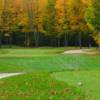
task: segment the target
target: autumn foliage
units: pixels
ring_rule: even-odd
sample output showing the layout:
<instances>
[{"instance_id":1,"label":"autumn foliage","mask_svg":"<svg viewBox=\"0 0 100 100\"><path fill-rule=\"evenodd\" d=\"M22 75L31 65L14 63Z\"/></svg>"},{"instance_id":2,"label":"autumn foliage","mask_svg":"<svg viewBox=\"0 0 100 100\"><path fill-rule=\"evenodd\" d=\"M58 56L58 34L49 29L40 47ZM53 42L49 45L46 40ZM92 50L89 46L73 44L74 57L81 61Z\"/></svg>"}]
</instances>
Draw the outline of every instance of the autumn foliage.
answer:
<instances>
[{"instance_id":1,"label":"autumn foliage","mask_svg":"<svg viewBox=\"0 0 100 100\"><path fill-rule=\"evenodd\" d=\"M49 38L54 38L59 40L60 38L64 37L66 43L66 40L68 43L68 36L73 33L78 34L79 41L79 45L81 46L82 36L82 34L90 32L91 34L93 33L97 33L99 34L100 32L96 32L99 31L99 23L97 23L99 19L99 14L97 15L96 13L99 8L98 0L94 1L95 0L60 0L0 0L0 31L3 32L4 35L12 36L12 33L17 32L26 33L25 43L29 46L31 44L32 40L31 38L33 37L33 39L35 46L38 46L39 44L39 40L40 34L43 35L51 37ZM31 37L30 33L32 33L33 31L33 35ZM97 38L100 35L96 35ZM94 14L94 10L96 10L95 12Z\"/></svg>"}]
</instances>

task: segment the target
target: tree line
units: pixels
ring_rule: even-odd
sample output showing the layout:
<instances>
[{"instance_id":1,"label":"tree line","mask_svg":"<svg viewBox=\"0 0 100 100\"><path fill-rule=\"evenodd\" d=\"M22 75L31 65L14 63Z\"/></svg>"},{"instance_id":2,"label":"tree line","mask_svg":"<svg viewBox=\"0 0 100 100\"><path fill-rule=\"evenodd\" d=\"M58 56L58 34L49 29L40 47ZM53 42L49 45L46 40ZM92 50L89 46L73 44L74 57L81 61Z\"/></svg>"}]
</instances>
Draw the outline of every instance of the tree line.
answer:
<instances>
[{"instance_id":1,"label":"tree line","mask_svg":"<svg viewBox=\"0 0 100 100\"><path fill-rule=\"evenodd\" d=\"M82 0L0 0L0 46L7 44L11 47L13 45L18 45L27 47L50 46L80 46L81 49L83 45L84 46L89 46L87 47L95 46L100 44L100 20L99 22L100 16L100 5L99 0L86 0L88 1Z\"/></svg>"}]
</instances>

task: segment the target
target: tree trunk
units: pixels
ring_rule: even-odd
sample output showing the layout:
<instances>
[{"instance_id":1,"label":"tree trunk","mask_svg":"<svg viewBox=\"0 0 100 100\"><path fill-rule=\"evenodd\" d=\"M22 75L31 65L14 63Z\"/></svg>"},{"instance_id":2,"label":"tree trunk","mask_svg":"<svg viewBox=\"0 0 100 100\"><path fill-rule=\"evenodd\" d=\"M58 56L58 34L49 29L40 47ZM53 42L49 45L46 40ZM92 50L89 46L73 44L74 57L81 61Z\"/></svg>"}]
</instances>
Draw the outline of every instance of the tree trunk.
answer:
<instances>
[{"instance_id":1,"label":"tree trunk","mask_svg":"<svg viewBox=\"0 0 100 100\"><path fill-rule=\"evenodd\" d=\"M24 41L25 47L27 47L27 33L25 31L25 41L24 39L25 43Z\"/></svg>"},{"instance_id":2,"label":"tree trunk","mask_svg":"<svg viewBox=\"0 0 100 100\"><path fill-rule=\"evenodd\" d=\"M36 37L35 46L38 47L39 47L39 36L38 29L36 34L37 36Z\"/></svg>"},{"instance_id":3,"label":"tree trunk","mask_svg":"<svg viewBox=\"0 0 100 100\"><path fill-rule=\"evenodd\" d=\"M36 32L34 32L34 41L35 47L38 47L38 37Z\"/></svg>"},{"instance_id":4,"label":"tree trunk","mask_svg":"<svg viewBox=\"0 0 100 100\"><path fill-rule=\"evenodd\" d=\"M92 47L91 40L89 38L88 48L91 48Z\"/></svg>"},{"instance_id":5,"label":"tree trunk","mask_svg":"<svg viewBox=\"0 0 100 100\"><path fill-rule=\"evenodd\" d=\"M54 47L56 46L56 39L52 36L50 39L50 45Z\"/></svg>"},{"instance_id":6,"label":"tree trunk","mask_svg":"<svg viewBox=\"0 0 100 100\"><path fill-rule=\"evenodd\" d=\"M8 48L9 48L9 37L6 37L6 42L5 42Z\"/></svg>"},{"instance_id":7,"label":"tree trunk","mask_svg":"<svg viewBox=\"0 0 100 100\"><path fill-rule=\"evenodd\" d=\"M27 47L31 46L30 45L30 33L28 33L27 36Z\"/></svg>"},{"instance_id":8,"label":"tree trunk","mask_svg":"<svg viewBox=\"0 0 100 100\"><path fill-rule=\"evenodd\" d=\"M54 46L53 42L53 38L51 36L50 41L50 46Z\"/></svg>"},{"instance_id":9,"label":"tree trunk","mask_svg":"<svg viewBox=\"0 0 100 100\"><path fill-rule=\"evenodd\" d=\"M25 47L29 47L30 45L30 38L29 33L25 33Z\"/></svg>"},{"instance_id":10,"label":"tree trunk","mask_svg":"<svg viewBox=\"0 0 100 100\"><path fill-rule=\"evenodd\" d=\"M79 42L79 46L81 50L82 48L82 35L83 34L79 33L79 38L78 36L79 40L78 38Z\"/></svg>"},{"instance_id":11,"label":"tree trunk","mask_svg":"<svg viewBox=\"0 0 100 100\"><path fill-rule=\"evenodd\" d=\"M2 46L2 41L0 37L0 49Z\"/></svg>"},{"instance_id":12,"label":"tree trunk","mask_svg":"<svg viewBox=\"0 0 100 100\"><path fill-rule=\"evenodd\" d=\"M13 47L12 46L12 37L9 37L9 48Z\"/></svg>"},{"instance_id":13,"label":"tree trunk","mask_svg":"<svg viewBox=\"0 0 100 100\"><path fill-rule=\"evenodd\" d=\"M2 47L2 35L0 36L0 49ZM2 33L1 33L2 34Z\"/></svg>"},{"instance_id":14,"label":"tree trunk","mask_svg":"<svg viewBox=\"0 0 100 100\"><path fill-rule=\"evenodd\" d=\"M64 42L65 46L68 46L68 34L65 33L64 38Z\"/></svg>"},{"instance_id":15,"label":"tree trunk","mask_svg":"<svg viewBox=\"0 0 100 100\"><path fill-rule=\"evenodd\" d=\"M92 47L91 43L89 43L88 48L90 49Z\"/></svg>"},{"instance_id":16,"label":"tree trunk","mask_svg":"<svg viewBox=\"0 0 100 100\"><path fill-rule=\"evenodd\" d=\"M37 48L38 44L37 41L38 37L36 31L35 33L35 28L34 24L35 16L33 12L33 8L34 10L32 3L33 5L33 1L31 0L27 1L29 0L23 0L24 4L25 3L27 10L26 8L27 11L29 23L30 28L33 32L34 36L34 43Z\"/></svg>"},{"instance_id":17,"label":"tree trunk","mask_svg":"<svg viewBox=\"0 0 100 100\"><path fill-rule=\"evenodd\" d=\"M60 47L60 38L58 36L57 41L57 46Z\"/></svg>"},{"instance_id":18,"label":"tree trunk","mask_svg":"<svg viewBox=\"0 0 100 100\"><path fill-rule=\"evenodd\" d=\"M89 35L88 42L88 48L91 48L92 47L91 40L90 36Z\"/></svg>"}]
</instances>

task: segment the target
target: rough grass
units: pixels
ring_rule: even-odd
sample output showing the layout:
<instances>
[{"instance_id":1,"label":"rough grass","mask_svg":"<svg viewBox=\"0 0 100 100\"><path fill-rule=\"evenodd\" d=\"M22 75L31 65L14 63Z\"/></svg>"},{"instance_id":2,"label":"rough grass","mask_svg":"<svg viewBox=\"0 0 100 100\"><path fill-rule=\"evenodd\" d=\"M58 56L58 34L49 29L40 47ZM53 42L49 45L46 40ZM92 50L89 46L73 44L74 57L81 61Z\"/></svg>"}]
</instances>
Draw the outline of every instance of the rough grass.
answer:
<instances>
[{"instance_id":1,"label":"rough grass","mask_svg":"<svg viewBox=\"0 0 100 100\"><path fill-rule=\"evenodd\" d=\"M49 73L44 72L40 72L38 73L34 73L23 75L13 77L1 80L0 81L0 100L84 100L85 97L81 91L82 90L75 88L77 87L68 86L66 83L57 81L52 78L49 74Z\"/></svg>"},{"instance_id":2,"label":"rough grass","mask_svg":"<svg viewBox=\"0 0 100 100\"><path fill-rule=\"evenodd\" d=\"M91 70L93 71L87 70L89 71L68 71L64 72L54 73L52 75L53 79L55 77L56 80L60 80L61 81L66 82L71 85L73 85L77 87L79 87L83 90L84 90L87 95L87 97L88 99L86 100L100 100L100 85L99 87L100 83L100 70ZM80 82L82 83L82 86L78 86L79 81Z\"/></svg>"}]
</instances>

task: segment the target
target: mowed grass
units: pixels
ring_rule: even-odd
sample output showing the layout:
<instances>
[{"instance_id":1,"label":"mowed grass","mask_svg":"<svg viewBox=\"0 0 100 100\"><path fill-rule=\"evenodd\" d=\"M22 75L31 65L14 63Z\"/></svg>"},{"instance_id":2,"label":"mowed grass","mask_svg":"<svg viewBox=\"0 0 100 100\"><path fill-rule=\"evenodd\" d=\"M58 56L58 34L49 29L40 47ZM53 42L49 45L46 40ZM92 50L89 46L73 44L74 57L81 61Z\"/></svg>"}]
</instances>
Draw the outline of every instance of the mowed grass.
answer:
<instances>
[{"instance_id":1,"label":"mowed grass","mask_svg":"<svg viewBox=\"0 0 100 100\"><path fill-rule=\"evenodd\" d=\"M23 75L13 77L1 80L0 81L0 100L84 100L85 96L81 91L82 90L75 88L77 87L68 86L66 83L57 81L52 78L49 73L44 72L40 72L38 73L31 73L30 75L30 73Z\"/></svg>"},{"instance_id":2,"label":"mowed grass","mask_svg":"<svg viewBox=\"0 0 100 100\"><path fill-rule=\"evenodd\" d=\"M75 54L71 55L59 54L55 55L56 54L52 55L42 56L24 57L22 56L16 57L17 56L13 57L4 56L6 57L0 57L0 72L11 72L28 71L38 71L42 70L43 71L47 71L51 72L58 71L75 70L89 70L100 69L100 56L98 55L85 55L77 54L79 55Z\"/></svg>"},{"instance_id":3,"label":"mowed grass","mask_svg":"<svg viewBox=\"0 0 100 100\"><path fill-rule=\"evenodd\" d=\"M65 82L71 85L73 85L80 88L80 89L84 90L87 95L87 98L89 98L85 100L100 100L100 70L96 70L88 71L90 70L86 71L68 71L64 72L54 73L52 75L53 79L55 76L55 79L60 81ZM77 85L81 82L82 85L81 86Z\"/></svg>"},{"instance_id":4,"label":"mowed grass","mask_svg":"<svg viewBox=\"0 0 100 100\"><path fill-rule=\"evenodd\" d=\"M99 79L100 73L99 75L100 65L100 55L98 54L91 55L75 54L70 55L62 54L64 51L72 49L78 49L76 48L51 48L47 47L49 48L44 48L24 49L1 49L0 52L0 72L26 72L26 74L24 75L16 76L0 80L0 100L5 100L6 97L9 100L19 100L100 100L99 91ZM81 87L77 87L77 83L80 81L84 82L82 83L85 85ZM97 84L95 84L96 79L97 80ZM89 84L93 84L91 85L89 87ZM97 76L94 74L97 73ZM67 79L69 80L67 82L66 78ZM87 80L88 81L83 81L83 80ZM93 78L94 80L91 79ZM93 92L88 92L91 91Z\"/></svg>"},{"instance_id":5,"label":"mowed grass","mask_svg":"<svg viewBox=\"0 0 100 100\"><path fill-rule=\"evenodd\" d=\"M41 47L39 48L17 48L13 49L15 48L9 49L1 49L0 52L0 56L3 57L26 57L39 56L48 56L51 55L49 56L56 54L58 54L66 50L74 49L78 49L74 47L72 48L73 47L66 48L62 48L64 47L60 48L46 47Z\"/></svg>"}]
</instances>

